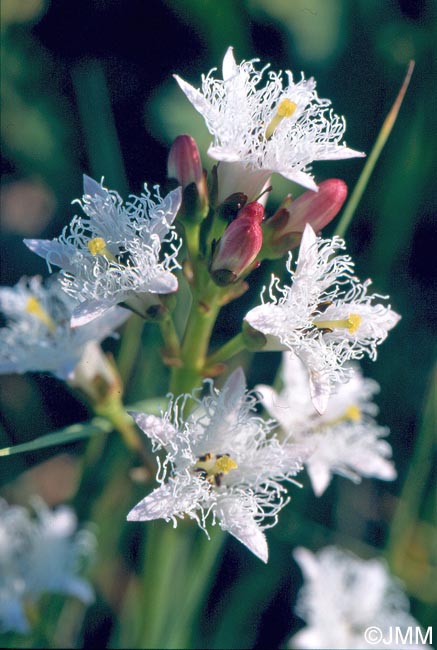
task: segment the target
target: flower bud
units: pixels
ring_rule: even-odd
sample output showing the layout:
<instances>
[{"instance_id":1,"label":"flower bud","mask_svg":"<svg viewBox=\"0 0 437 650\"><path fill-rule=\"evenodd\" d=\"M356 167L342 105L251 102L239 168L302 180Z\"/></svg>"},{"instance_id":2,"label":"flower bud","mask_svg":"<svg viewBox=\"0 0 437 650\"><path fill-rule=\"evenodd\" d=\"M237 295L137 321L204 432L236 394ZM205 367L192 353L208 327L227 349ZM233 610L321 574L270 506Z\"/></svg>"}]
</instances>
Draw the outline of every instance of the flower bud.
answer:
<instances>
[{"instance_id":1,"label":"flower bud","mask_svg":"<svg viewBox=\"0 0 437 650\"><path fill-rule=\"evenodd\" d=\"M253 202L248 204L239 211L235 220L230 223L215 248L210 266L210 272L215 282L222 287L238 280L242 273L252 265L262 246L262 233L261 224L264 214L264 207L259 203Z\"/></svg>"},{"instance_id":2,"label":"flower bud","mask_svg":"<svg viewBox=\"0 0 437 650\"><path fill-rule=\"evenodd\" d=\"M192 220L204 219L208 211L208 195L205 174L202 167L201 160L198 148L194 138L188 135L180 135L174 141L169 152L167 168L168 176L176 179L183 189L183 204L180 214L187 217Z\"/></svg>"},{"instance_id":3,"label":"flower bud","mask_svg":"<svg viewBox=\"0 0 437 650\"><path fill-rule=\"evenodd\" d=\"M293 201L290 194L286 197L277 211L263 226L264 242L262 256L272 259L281 257L288 251L296 247L300 242L304 227L308 222L316 233L324 227L338 214L347 196L347 185L340 179L329 179L320 183L318 192L308 190Z\"/></svg>"}]
</instances>

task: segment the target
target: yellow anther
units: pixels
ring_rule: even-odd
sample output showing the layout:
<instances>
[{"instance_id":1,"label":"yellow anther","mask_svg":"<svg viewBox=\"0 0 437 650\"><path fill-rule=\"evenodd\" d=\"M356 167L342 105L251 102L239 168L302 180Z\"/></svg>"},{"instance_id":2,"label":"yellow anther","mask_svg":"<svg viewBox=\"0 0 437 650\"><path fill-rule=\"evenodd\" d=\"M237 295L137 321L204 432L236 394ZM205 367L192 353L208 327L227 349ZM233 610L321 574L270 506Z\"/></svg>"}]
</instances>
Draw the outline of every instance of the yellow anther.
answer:
<instances>
[{"instance_id":1,"label":"yellow anther","mask_svg":"<svg viewBox=\"0 0 437 650\"><path fill-rule=\"evenodd\" d=\"M266 139L270 139L274 133L276 129L284 118L288 118L293 115L297 108L297 104L291 100L286 98L279 102L277 108L276 113L268 125L265 132Z\"/></svg>"},{"instance_id":2,"label":"yellow anther","mask_svg":"<svg viewBox=\"0 0 437 650\"><path fill-rule=\"evenodd\" d=\"M360 421L362 416L361 411L361 409L356 405L351 405L345 410L344 415L344 419L350 420L354 422L358 422Z\"/></svg>"},{"instance_id":3,"label":"yellow anther","mask_svg":"<svg viewBox=\"0 0 437 650\"><path fill-rule=\"evenodd\" d=\"M228 474L232 469L236 469L238 466L236 462L228 455L225 455L218 458L215 463L211 473L215 474L219 473Z\"/></svg>"},{"instance_id":4,"label":"yellow anther","mask_svg":"<svg viewBox=\"0 0 437 650\"><path fill-rule=\"evenodd\" d=\"M319 329L326 329L330 330L339 329L347 329L349 333L353 334L357 331L361 324L362 320L361 316L357 314L350 314L347 319L331 320L322 320L314 321L313 325Z\"/></svg>"},{"instance_id":5,"label":"yellow anther","mask_svg":"<svg viewBox=\"0 0 437 650\"><path fill-rule=\"evenodd\" d=\"M290 99L286 98L281 101L278 106L277 111L277 115L282 118L291 117L294 113L298 105Z\"/></svg>"},{"instance_id":6,"label":"yellow anther","mask_svg":"<svg viewBox=\"0 0 437 650\"><path fill-rule=\"evenodd\" d=\"M106 243L104 239L100 237L96 237L88 241L88 248L90 252L93 256L100 255L104 256L108 259L114 261L115 257L110 252L107 248Z\"/></svg>"},{"instance_id":7,"label":"yellow anther","mask_svg":"<svg viewBox=\"0 0 437 650\"><path fill-rule=\"evenodd\" d=\"M362 319L360 315L356 314L350 314L348 318L349 325L348 329L351 334L353 334L357 331L360 326L362 322Z\"/></svg>"},{"instance_id":8,"label":"yellow anther","mask_svg":"<svg viewBox=\"0 0 437 650\"><path fill-rule=\"evenodd\" d=\"M27 301L26 307L26 311L37 318L46 325L47 328L52 332L56 331L56 325L54 321L51 317L42 306L38 299L31 295Z\"/></svg>"}]
</instances>

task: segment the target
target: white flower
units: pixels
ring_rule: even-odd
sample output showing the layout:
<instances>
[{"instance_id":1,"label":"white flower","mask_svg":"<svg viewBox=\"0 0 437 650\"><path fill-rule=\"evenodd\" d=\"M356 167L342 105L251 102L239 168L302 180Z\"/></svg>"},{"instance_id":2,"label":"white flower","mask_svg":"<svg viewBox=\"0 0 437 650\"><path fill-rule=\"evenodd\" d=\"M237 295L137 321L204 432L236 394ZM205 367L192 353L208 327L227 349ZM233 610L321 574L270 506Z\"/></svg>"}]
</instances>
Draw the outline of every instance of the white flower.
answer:
<instances>
[{"instance_id":1,"label":"white flower","mask_svg":"<svg viewBox=\"0 0 437 650\"><path fill-rule=\"evenodd\" d=\"M292 256L290 252L287 267L293 281L290 286L280 287L279 279L273 276L269 289L270 302L265 302L262 294L263 304L249 311L245 318L249 325L266 335L266 349L289 349L303 361L309 371L310 391L314 406L321 414L326 410L332 386L349 378L352 372L343 366L349 360L360 359L366 354L374 361L377 346L384 341L388 333L401 318L398 314L377 300L382 297L377 294L367 295L370 279L363 283L353 276L354 264L348 255L335 255L336 251L345 247L344 241L337 237L326 239L317 238L311 226L307 223L302 239L295 271L291 269Z\"/></svg>"},{"instance_id":2,"label":"white flower","mask_svg":"<svg viewBox=\"0 0 437 650\"><path fill-rule=\"evenodd\" d=\"M95 536L88 530L77 531L77 519L71 508L62 505L52 512L39 498L34 498L33 502L36 518L32 518L27 510L18 506L10 506L4 501L0 499L0 631L13 631L24 634L30 631L30 625L26 615L28 606L36 603L41 595L48 592L75 596L85 604L90 604L94 599L94 592L88 581L80 577L80 573L95 551Z\"/></svg>"},{"instance_id":3,"label":"white flower","mask_svg":"<svg viewBox=\"0 0 437 650\"><path fill-rule=\"evenodd\" d=\"M84 530L77 531L77 517L71 508L67 506L58 506L55 511L50 510L42 500L33 499L33 506L37 516L34 522L31 546L25 559L26 569L26 593L36 597L46 592L61 593L74 596L86 604L93 602L94 598L94 592L88 581L78 575L94 552L96 543L94 534L89 530Z\"/></svg>"},{"instance_id":4,"label":"white flower","mask_svg":"<svg viewBox=\"0 0 437 650\"><path fill-rule=\"evenodd\" d=\"M305 452L301 447L279 441L271 432L273 423L264 421L254 413L257 400L255 396L247 392L243 370L237 369L228 379L220 392L213 388L209 381L209 393L202 400L188 395L182 396L170 403L167 412L160 417L138 413L132 414L137 423L154 444L155 449L164 449L167 455L157 477L161 485L134 507L127 517L130 522L163 518L177 525L177 518L183 518L185 514L196 521L206 532L206 518L211 514L213 526L217 520L222 529L231 533L265 563L268 558L267 542L262 530L275 524L279 511L287 502L286 491L279 481L290 480L301 468L301 459ZM194 400L196 407L184 421L187 400ZM263 523L268 518L270 523Z\"/></svg>"},{"instance_id":5,"label":"white flower","mask_svg":"<svg viewBox=\"0 0 437 650\"><path fill-rule=\"evenodd\" d=\"M254 198L255 186L259 192L273 171L313 191L318 189L308 168L316 160L340 159L365 155L340 144L345 130L345 120L332 112L330 100L319 98L315 90L316 83L313 77L307 80L303 77L295 84L291 71L277 74L270 70L268 65L258 70L254 64L259 60L244 61L237 66L231 46L223 59L222 79L213 78L214 69L202 78L202 87L200 91L175 75L177 82L196 110L203 116L214 141L207 151L211 157L221 162L219 166L219 192L222 199L236 191L248 193L249 199ZM244 177L248 179L249 187L244 186Z\"/></svg>"},{"instance_id":6,"label":"white flower","mask_svg":"<svg viewBox=\"0 0 437 650\"><path fill-rule=\"evenodd\" d=\"M173 223L181 202L181 188L171 192L162 200L156 187L154 196L145 188L145 194L131 197L131 201L124 205L119 195L84 175L84 195L81 204L86 216L75 216L68 229L64 229L60 237L51 241L34 239L24 240L25 244L34 252L45 258L49 266L54 265L62 268L62 284L65 291L80 302L74 311L72 322L74 326L82 325L102 314L113 305L124 303L134 311L138 311L143 315L149 306L156 301L156 294L164 294L176 291L178 287L177 280L172 271L179 267L176 257L179 249ZM163 256L163 261L159 260L163 242L169 249Z\"/></svg>"},{"instance_id":7,"label":"white flower","mask_svg":"<svg viewBox=\"0 0 437 650\"><path fill-rule=\"evenodd\" d=\"M282 378L284 386L279 394L269 386L257 386L263 404L270 414L278 420L287 438L303 445L308 449L309 453L305 463L315 494L319 496L326 490L333 474L339 474L356 482L360 481L362 476L378 478L384 480L394 480L397 476L390 459L392 451L388 442L382 439L388 435L388 429L377 425L372 417L377 411L376 405L371 401L373 394L379 390L378 384L370 379L364 379L356 367L350 381L338 386L330 401L326 411L322 416L316 413L310 399L308 373L300 360L289 352L283 354Z\"/></svg>"},{"instance_id":8,"label":"white flower","mask_svg":"<svg viewBox=\"0 0 437 650\"><path fill-rule=\"evenodd\" d=\"M74 372L77 364L87 356L90 342L98 343L108 336L127 319L130 312L121 308L114 307L92 322L80 328L72 328L70 324L71 315L78 302L63 292L62 287L52 277L44 287L40 277L36 276L29 279L23 278L13 287L0 287L0 310L6 318L6 326L0 329L0 373L22 373L30 371L39 372L51 372L60 379L74 379Z\"/></svg>"},{"instance_id":9,"label":"white flower","mask_svg":"<svg viewBox=\"0 0 437 650\"><path fill-rule=\"evenodd\" d=\"M396 578L390 575L384 562L378 559L364 560L334 547L327 547L315 554L302 547L295 549L294 555L303 573L305 581L298 597L296 612L308 625L291 638L289 647L303 649L323 649L402 648L406 645L396 640L395 631L398 627L405 635L410 626L415 630L418 625L409 612L409 602ZM381 635L379 640L369 636L370 643L365 634L366 628L379 628ZM430 646L409 644L408 648L422 648Z\"/></svg>"}]
</instances>

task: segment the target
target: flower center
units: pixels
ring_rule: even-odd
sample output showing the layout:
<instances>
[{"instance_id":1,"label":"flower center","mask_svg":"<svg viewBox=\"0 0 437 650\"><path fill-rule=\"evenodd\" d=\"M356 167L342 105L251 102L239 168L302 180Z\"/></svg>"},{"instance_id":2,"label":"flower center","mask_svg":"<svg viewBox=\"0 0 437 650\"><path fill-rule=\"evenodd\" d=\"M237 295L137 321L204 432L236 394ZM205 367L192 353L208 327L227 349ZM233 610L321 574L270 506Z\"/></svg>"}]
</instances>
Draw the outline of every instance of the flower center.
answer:
<instances>
[{"instance_id":1,"label":"flower center","mask_svg":"<svg viewBox=\"0 0 437 650\"><path fill-rule=\"evenodd\" d=\"M115 257L107 248L106 242L102 237L97 237L89 240L87 245L90 252L93 256L100 255L105 256L108 260L115 261Z\"/></svg>"},{"instance_id":2,"label":"flower center","mask_svg":"<svg viewBox=\"0 0 437 650\"><path fill-rule=\"evenodd\" d=\"M198 461L194 467L194 471L202 476L212 485L221 486L221 478L232 470L238 467L237 463L227 454L222 454L216 455L212 453L208 453L199 457Z\"/></svg>"},{"instance_id":3,"label":"flower center","mask_svg":"<svg viewBox=\"0 0 437 650\"><path fill-rule=\"evenodd\" d=\"M297 104L289 99L287 98L280 101L277 107L276 113L268 125L265 132L265 136L268 141L273 135L276 129L284 118L288 118L293 115L297 108Z\"/></svg>"},{"instance_id":4,"label":"flower center","mask_svg":"<svg viewBox=\"0 0 437 650\"><path fill-rule=\"evenodd\" d=\"M332 331L335 329L343 328L348 330L350 334L355 334L360 326L362 321L361 315L355 314L350 314L346 319L336 320L322 320L314 321L313 325L319 329L326 329Z\"/></svg>"},{"instance_id":5,"label":"flower center","mask_svg":"<svg viewBox=\"0 0 437 650\"><path fill-rule=\"evenodd\" d=\"M55 332L57 328L55 322L47 312L42 306L38 299L31 295L28 300L25 309L28 313L34 316L44 323L51 332Z\"/></svg>"}]
</instances>

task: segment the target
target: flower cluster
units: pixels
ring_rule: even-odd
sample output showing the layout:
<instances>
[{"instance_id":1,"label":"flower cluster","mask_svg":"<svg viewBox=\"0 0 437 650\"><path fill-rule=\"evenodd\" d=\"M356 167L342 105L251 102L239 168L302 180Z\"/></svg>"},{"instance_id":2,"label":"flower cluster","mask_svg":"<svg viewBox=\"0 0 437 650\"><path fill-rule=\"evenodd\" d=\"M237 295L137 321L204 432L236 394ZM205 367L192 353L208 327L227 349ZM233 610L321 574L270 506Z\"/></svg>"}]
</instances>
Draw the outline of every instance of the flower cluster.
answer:
<instances>
[{"instance_id":1,"label":"flower cluster","mask_svg":"<svg viewBox=\"0 0 437 650\"><path fill-rule=\"evenodd\" d=\"M61 268L62 284L65 291L80 302L73 312L72 325L77 326L86 324L117 304L121 304L145 316L149 307L157 302L157 295L175 292L179 286L173 271L179 267L176 257L178 252L177 237L172 225L181 202L181 192L179 188L171 192L162 200L158 192L153 196L145 185L145 194L131 197L131 201L124 205L119 195L84 175L84 195L81 205L86 215L74 217L69 228L64 230L59 238L54 240L25 240L26 245L33 251L46 259L49 266L54 265ZM159 260L163 242L168 244L170 252L165 252L163 261Z\"/></svg>"},{"instance_id":2,"label":"flower cluster","mask_svg":"<svg viewBox=\"0 0 437 650\"><path fill-rule=\"evenodd\" d=\"M288 499L283 481L292 481L305 462L316 494L324 492L334 472L356 480L365 475L389 480L395 477L385 430L375 424L370 400L375 385L354 374L349 362L365 356L376 359L376 349L400 318L378 294L369 294L370 279L362 284L354 274L354 265L340 238L322 239L317 233L340 211L347 194L347 187L340 179L328 179L318 188L309 170L312 161L363 156L342 144L346 121L332 112L329 100L318 98L314 79L294 81L291 72L277 74L253 60L237 64L229 47L223 62L223 79L216 79L212 72L203 77L201 92L176 76L179 86L202 116L215 140L208 153L219 162L208 182L194 138L181 134L171 146L167 173L181 185L162 198L157 187L124 203L118 194L84 175L83 216L76 216L55 240L24 240L29 248L62 271L46 290L39 279L21 280L15 288L0 290L0 305L9 322L0 332L0 372L49 371L92 394L96 372L107 385L112 384L98 344L132 312L159 321L165 345L163 360L172 367L172 384L179 387L162 417L133 412L134 420L163 454L157 478L160 486L132 509L127 518L132 521L162 518L175 522L186 514L205 530L208 516L266 562L268 554L264 529L273 524ZM287 256L291 283L285 286L273 275L268 291L261 292L261 303L246 314L242 333L208 357L211 333L221 306L239 297L247 287L246 276L264 260ZM234 371L219 392L208 378L204 386L206 396L200 397L202 379L223 373L226 361L244 345L250 349L287 349L283 392L278 395L269 387L261 387L263 403L278 422L257 415L258 396L247 392L243 370ZM289 194L269 220L265 207L272 171L309 189L294 202ZM146 454L120 402L109 389L105 394L105 416L118 426L133 450ZM177 300L189 318L176 326L170 309ZM182 272L185 276L184 289L172 301L164 296L177 293ZM294 271L291 249L301 243ZM185 242L176 233L176 217ZM93 406L103 410L96 394Z\"/></svg>"},{"instance_id":3,"label":"flower cluster","mask_svg":"<svg viewBox=\"0 0 437 650\"><path fill-rule=\"evenodd\" d=\"M417 621L410 615L408 599L403 592L400 583L390 575L384 562L376 559L363 560L336 547L327 547L315 554L304 548L297 548L293 554L304 575L304 585L299 595L296 609L296 613L308 624L290 640L290 648L308 649L383 648L399 648L406 647L404 642L397 642L393 631L399 630L404 636L409 628L418 629ZM413 644L408 642L408 648L430 648L424 643ZM379 637L367 636L369 630L377 633Z\"/></svg>"},{"instance_id":4,"label":"flower cluster","mask_svg":"<svg viewBox=\"0 0 437 650\"><path fill-rule=\"evenodd\" d=\"M208 395L201 400L193 396L184 395L171 402L167 410L161 417L140 413L131 413L138 425L152 441L156 450L163 449L166 453L164 464L159 470L157 478L162 485L135 506L128 516L132 522L162 518L175 522L186 514L205 529L207 516L212 515L214 525L217 519L222 529L228 531L266 563L268 556L267 542L261 529L269 527L262 521L267 518L274 524L278 513L287 502L286 491L279 482L292 479L301 468L301 462L305 455L305 449L295 444L281 443L272 433L272 424L255 415L256 397L246 391L246 383L242 369L237 369L228 379L220 392L209 385ZM196 407L188 416L184 417L188 400L194 400Z\"/></svg>"},{"instance_id":5,"label":"flower cluster","mask_svg":"<svg viewBox=\"0 0 437 650\"><path fill-rule=\"evenodd\" d=\"M268 385L261 385L256 388L261 394L261 400L267 410L279 423L286 438L303 445L310 451L305 463L315 493L319 496L323 493L329 484L332 474L338 474L357 482L364 476L392 480L397 476L390 459L391 447L384 438L388 435L388 429L377 425L373 417L377 412L377 407L372 401L373 395L380 390L376 381L363 378L359 370L355 367L353 377L346 383L340 384L330 400L327 409L323 415L315 413L309 394L309 385L308 374L302 362L290 352L284 352L281 377L283 386L279 393Z\"/></svg>"},{"instance_id":6,"label":"flower cluster","mask_svg":"<svg viewBox=\"0 0 437 650\"><path fill-rule=\"evenodd\" d=\"M4 501L0 499L0 631L13 631L24 634L30 631L30 622L26 613L36 605L40 596L46 593L58 593L76 597L87 605L94 601L94 592L88 581L80 576L80 572L89 561L94 553L96 544L95 536L90 530L82 529L77 532L77 519L72 509L63 505L52 511L39 499L35 498L33 502L35 517L31 517L29 511L19 506L10 506Z\"/></svg>"}]
</instances>

